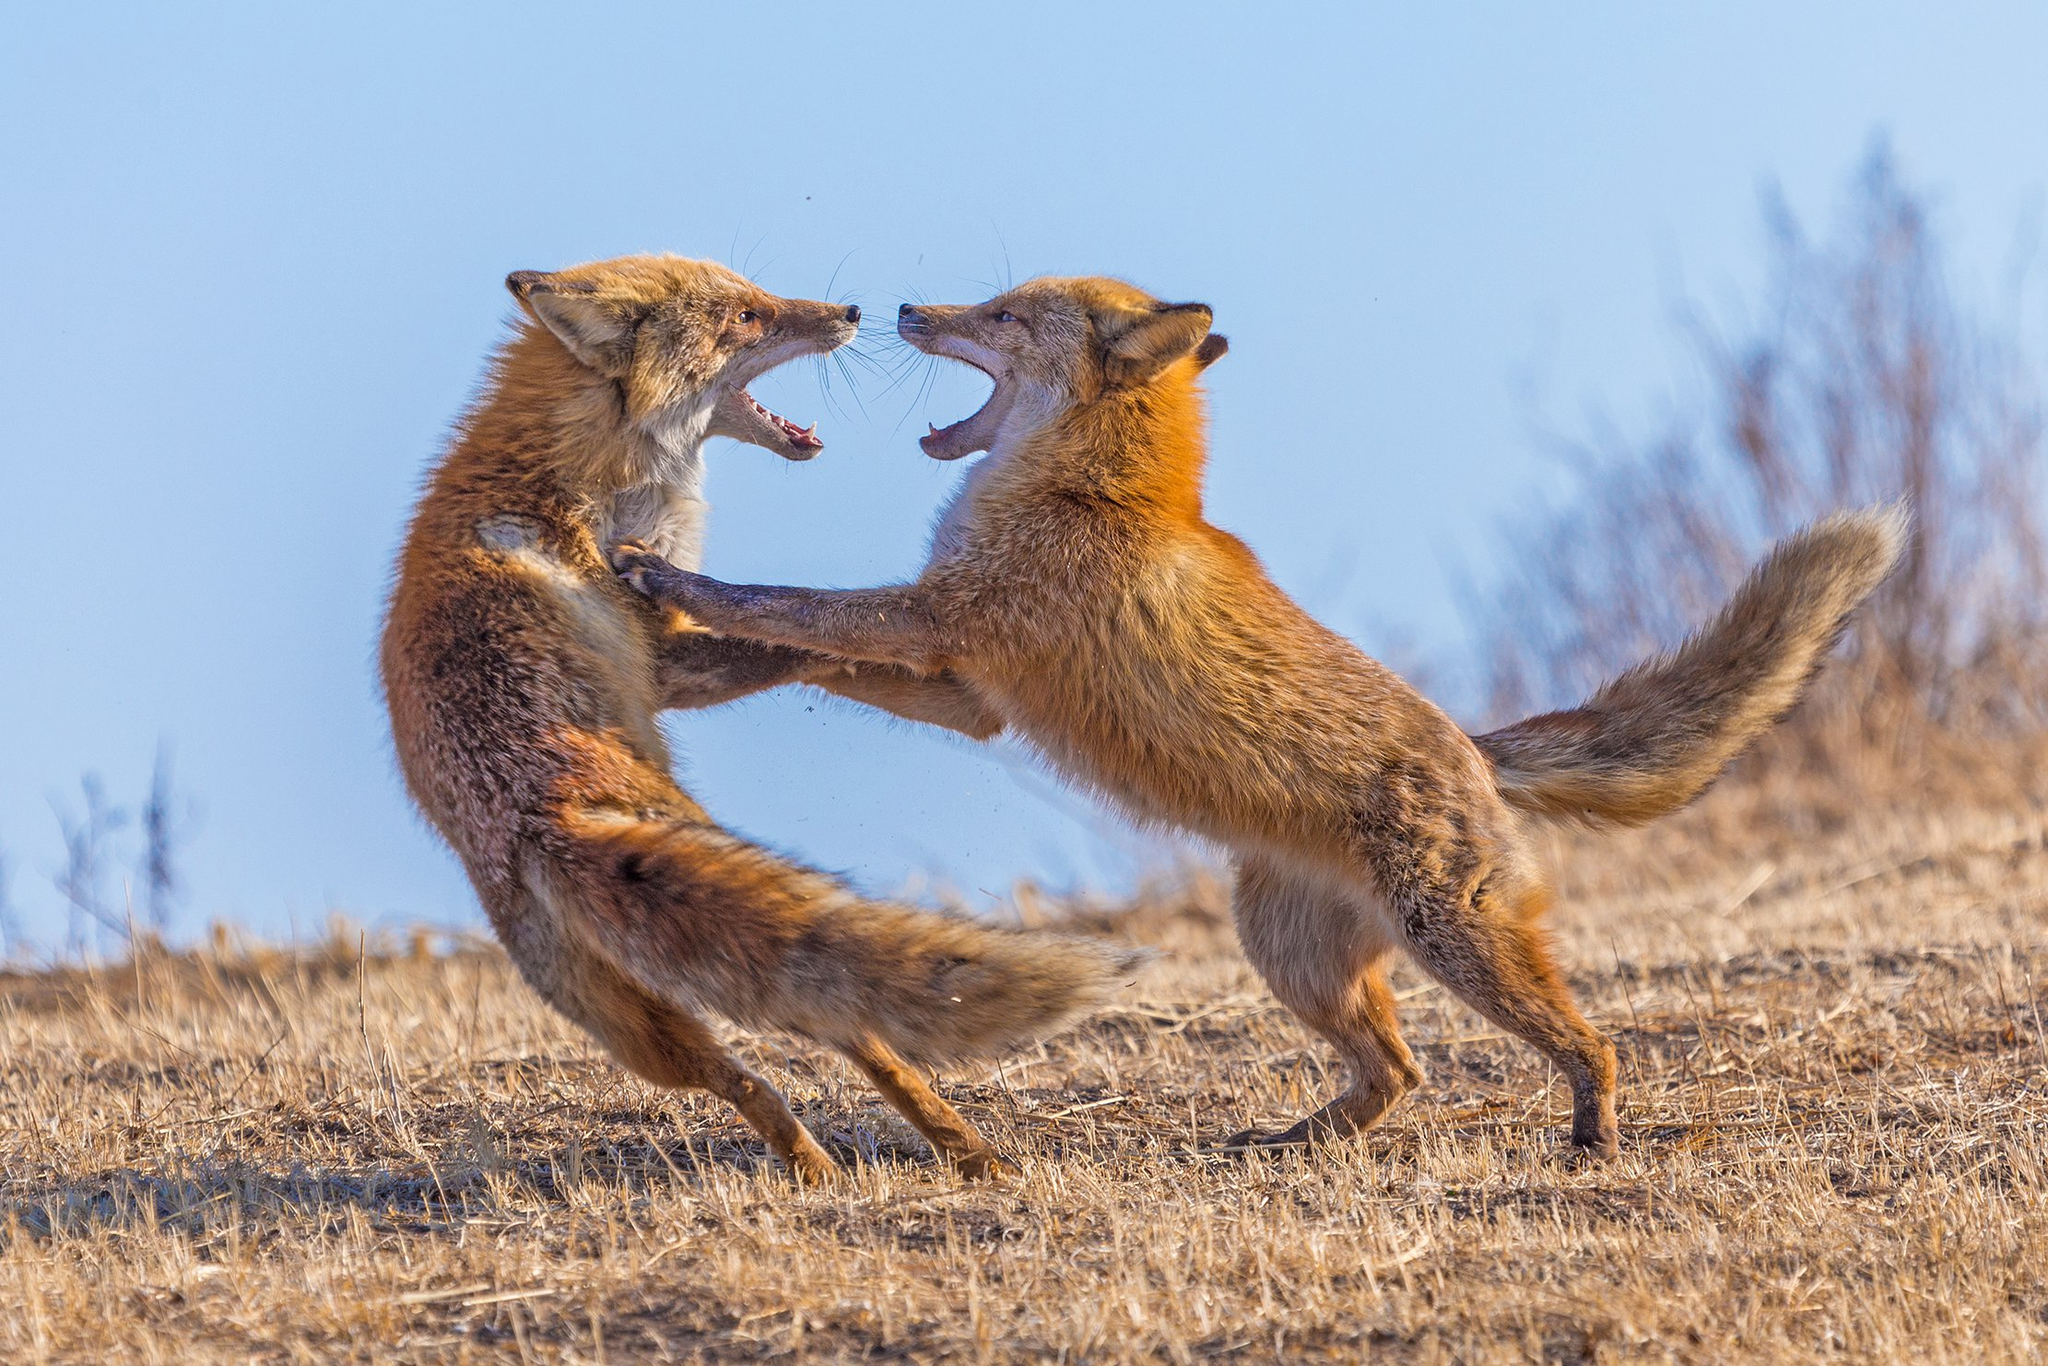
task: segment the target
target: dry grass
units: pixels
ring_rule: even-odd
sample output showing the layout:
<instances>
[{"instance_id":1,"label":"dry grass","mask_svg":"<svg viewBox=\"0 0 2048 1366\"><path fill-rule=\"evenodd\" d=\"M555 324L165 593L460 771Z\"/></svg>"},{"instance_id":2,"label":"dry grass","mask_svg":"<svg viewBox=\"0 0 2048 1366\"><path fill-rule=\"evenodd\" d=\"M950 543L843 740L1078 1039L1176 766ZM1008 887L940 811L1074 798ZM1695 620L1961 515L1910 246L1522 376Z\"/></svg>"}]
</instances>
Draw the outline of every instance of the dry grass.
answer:
<instances>
[{"instance_id":1,"label":"dry grass","mask_svg":"<svg viewBox=\"0 0 2048 1366\"><path fill-rule=\"evenodd\" d=\"M0 1361L892 1359L1400 1359L2036 1361L2048 1347L2048 1042L2043 1026L2048 880L2043 815L1865 814L1824 833L1773 830L1731 846L1751 798L1737 790L1677 823L1605 845L1574 838L1557 927L1580 993L1624 1048L1625 1156L1586 1170L1561 1160L1565 1101L1539 1061L1418 978L1404 979L1406 1022L1432 1080L1377 1133L1344 1150L1248 1162L1192 1153L1238 1126L1292 1117L1332 1088L1326 1053L1258 987L1220 920L1221 890L1200 882L1101 923L1171 950L1117 1012L948 1091L1024 1161L1025 1175L1003 1188L960 1185L836 1061L768 1038L745 1046L852 1169L838 1190L792 1187L723 1106L630 1081L523 991L494 949L359 955L352 936L303 955L231 950L1 980Z\"/></svg>"}]
</instances>

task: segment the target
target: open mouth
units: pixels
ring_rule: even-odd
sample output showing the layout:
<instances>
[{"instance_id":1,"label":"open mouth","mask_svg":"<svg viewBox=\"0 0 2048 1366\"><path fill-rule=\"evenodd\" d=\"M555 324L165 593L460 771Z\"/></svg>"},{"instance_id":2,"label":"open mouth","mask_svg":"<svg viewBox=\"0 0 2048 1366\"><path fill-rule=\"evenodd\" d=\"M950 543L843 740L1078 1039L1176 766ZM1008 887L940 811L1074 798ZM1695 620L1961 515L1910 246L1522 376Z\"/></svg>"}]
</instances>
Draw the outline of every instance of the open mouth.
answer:
<instances>
[{"instance_id":1,"label":"open mouth","mask_svg":"<svg viewBox=\"0 0 2048 1366\"><path fill-rule=\"evenodd\" d=\"M771 451L790 461L808 461L825 448L814 424L805 426L770 409L750 393L747 385L793 360L829 353L853 339L858 329L857 309L848 309L843 321L835 319L821 334L808 331L747 351L728 368L715 401L707 434L732 438ZM838 309L838 305L813 305L795 300L789 307Z\"/></svg>"},{"instance_id":2,"label":"open mouth","mask_svg":"<svg viewBox=\"0 0 2048 1366\"><path fill-rule=\"evenodd\" d=\"M1000 379L991 375L993 387L987 399L974 413L942 428L928 423L929 433L918 441L921 448L931 459L954 460L976 452L990 449L1000 428L1003 412L1007 407L1007 397ZM978 370L982 368L969 361L961 361Z\"/></svg>"},{"instance_id":3,"label":"open mouth","mask_svg":"<svg viewBox=\"0 0 2048 1366\"><path fill-rule=\"evenodd\" d=\"M754 398L746 388L740 386L719 399L715 432L776 452L791 460L808 460L823 449L824 443L816 433L816 424L806 427L775 412Z\"/></svg>"},{"instance_id":4,"label":"open mouth","mask_svg":"<svg viewBox=\"0 0 2048 1366\"><path fill-rule=\"evenodd\" d=\"M980 372L992 381L992 390L979 409L967 417L943 427L930 424L928 434L919 439L920 448L931 458L944 461L956 460L977 452L991 449L1010 405L1011 394L1002 377L976 360L941 349L942 342L935 344L928 324L899 322L899 335L919 350L964 364Z\"/></svg>"}]
</instances>

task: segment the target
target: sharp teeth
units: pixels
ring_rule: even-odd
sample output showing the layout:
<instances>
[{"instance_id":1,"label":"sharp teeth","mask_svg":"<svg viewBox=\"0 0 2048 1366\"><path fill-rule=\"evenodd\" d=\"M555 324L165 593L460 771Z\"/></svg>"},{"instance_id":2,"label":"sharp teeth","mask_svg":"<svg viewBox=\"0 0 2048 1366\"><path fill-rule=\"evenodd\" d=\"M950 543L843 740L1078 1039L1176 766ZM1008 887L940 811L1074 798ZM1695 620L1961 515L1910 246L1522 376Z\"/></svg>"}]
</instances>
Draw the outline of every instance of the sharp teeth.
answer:
<instances>
[{"instance_id":1,"label":"sharp teeth","mask_svg":"<svg viewBox=\"0 0 2048 1366\"><path fill-rule=\"evenodd\" d=\"M937 435L939 429L932 423L928 422L929 434L932 435Z\"/></svg>"}]
</instances>

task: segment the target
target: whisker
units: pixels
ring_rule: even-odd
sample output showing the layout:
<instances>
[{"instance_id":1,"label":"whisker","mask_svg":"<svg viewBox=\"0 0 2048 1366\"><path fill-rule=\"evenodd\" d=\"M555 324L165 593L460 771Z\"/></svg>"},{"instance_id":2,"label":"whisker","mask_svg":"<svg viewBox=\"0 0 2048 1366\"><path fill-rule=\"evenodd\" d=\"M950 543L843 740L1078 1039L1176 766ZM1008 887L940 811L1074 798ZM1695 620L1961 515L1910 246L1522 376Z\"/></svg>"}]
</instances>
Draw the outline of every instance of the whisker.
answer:
<instances>
[{"instance_id":1,"label":"whisker","mask_svg":"<svg viewBox=\"0 0 2048 1366\"><path fill-rule=\"evenodd\" d=\"M846 263L860 249L856 247L848 251L840 260L835 267L829 279L824 298L833 299L833 287L836 283L837 276Z\"/></svg>"},{"instance_id":2,"label":"whisker","mask_svg":"<svg viewBox=\"0 0 2048 1366\"><path fill-rule=\"evenodd\" d=\"M931 359L928 355L906 344L902 348L899 358L882 367L893 381L883 393L891 392L903 382L904 378L914 370L920 361Z\"/></svg>"},{"instance_id":3,"label":"whisker","mask_svg":"<svg viewBox=\"0 0 2048 1366\"><path fill-rule=\"evenodd\" d=\"M916 372L918 360L928 361L932 358L913 351L911 359L897 368L891 381L879 394L877 398L886 398L902 386L910 376Z\"/></svg>"},{"instance_id":4,"label":"whisker","mask_svg":"<svg viewBox=\"0 0 2048 1366\"><path fill-rule=\"evenodd\" d=\"M834 367L839 371L846 384L856 406L864 419L868 417L864 402L860 399L859 388L851 372L847 367L845 358L835 351L830 357Z\"/></svg>"},{"instance_id":5,"label":"whisker","mask_svg":"<svg viewBox=\"0 0 2048 1366\"><path fill-rule=\"evenodd\" d=\"M886 377L890 372L875 358L851 348L844 348L833 353L834 357L841 361L843 370L845 361L849 360L862 366L876 376Z\"/></svg>"},{"instance_id":6,"label":"whisker","mask_svg":"<svg viewBox=\"0 0 2048 1366\"><path fill-rule=\"evenodd\" d=\"M827 366L827 353L822 353L812 358L815 366L821 389L822 401L828 414L836 418L845 415L836 400L833 390L830 372Z\"/></svg>"},{"instance_id":7,"label":"whisker","mask_svg":"<svg viewBox=\"0 0 2048 1366\"><path fill-rule=\"evenodd\" d=\"M933 357L926 356L927 364L925 368L924 379L910 408L905 410L904 419L909 418L911 410L924 411L928 409L929 396L934 386L939 369ZM897 425L898 430L903 423L900 419Z\"/></svg>"},{"instance_id":8,"label":"whisker","mask_svg":"<svg viewBox=\"0 0 2048 1366\"><path fill-rule=\"evenodd\" d=\"M750 267L751 260L755 254L765 242L769 233L764 231L747 254L746 261L740 268L739 273L751 277L755 274Z\"/></svg>"}]
</instances>

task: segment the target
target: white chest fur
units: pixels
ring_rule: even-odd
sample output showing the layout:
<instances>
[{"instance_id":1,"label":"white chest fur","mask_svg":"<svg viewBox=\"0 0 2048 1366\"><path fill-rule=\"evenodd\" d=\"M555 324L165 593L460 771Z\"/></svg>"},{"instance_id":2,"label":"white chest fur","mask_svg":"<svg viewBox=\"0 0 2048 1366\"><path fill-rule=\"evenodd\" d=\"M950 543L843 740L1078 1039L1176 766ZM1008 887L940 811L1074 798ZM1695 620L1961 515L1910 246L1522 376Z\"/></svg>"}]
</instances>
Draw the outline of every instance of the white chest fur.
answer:
<instances>
[{"instance_id":1,"label":"white chest fur","mask_svg":"<svg viewBox=\"0 0 2048 1366\"><path fill-rule=\"evenodd\" d=\"M615 493L597 531L601 545L608 546L617 541L631 539L643 543L680 568L696 571L702 561L709 508L695 486L686 488L648 483Z\"/></svg>"},{"instance_id":2,"label":"white chest fur","mask_svg":"<svg viewBox=\"0 0 2048 1366\"><path fill-rule=\"evenodd\" d=\"M977 497L989 484L1004 457L994 452L979 459L967 472L953 497L940 512L932 533L927 564L939 564L954 558L964 551L976 510Z\"/></svg>"},{"instance_id":3,"label":"white chest fur","mask_svg":"<svg viewBox=\"0 0 2048 1366\"><path fill-rule=\"evenodd\" d=\"M710 408L668 413L641 434L641 467L648 472L648 481L613 494L596 530L602 547L627 538L643 543L679 567L695 571L702 563L709 508L704 496L705 472L703 449Z\"/></svg>"}]
</instances>

